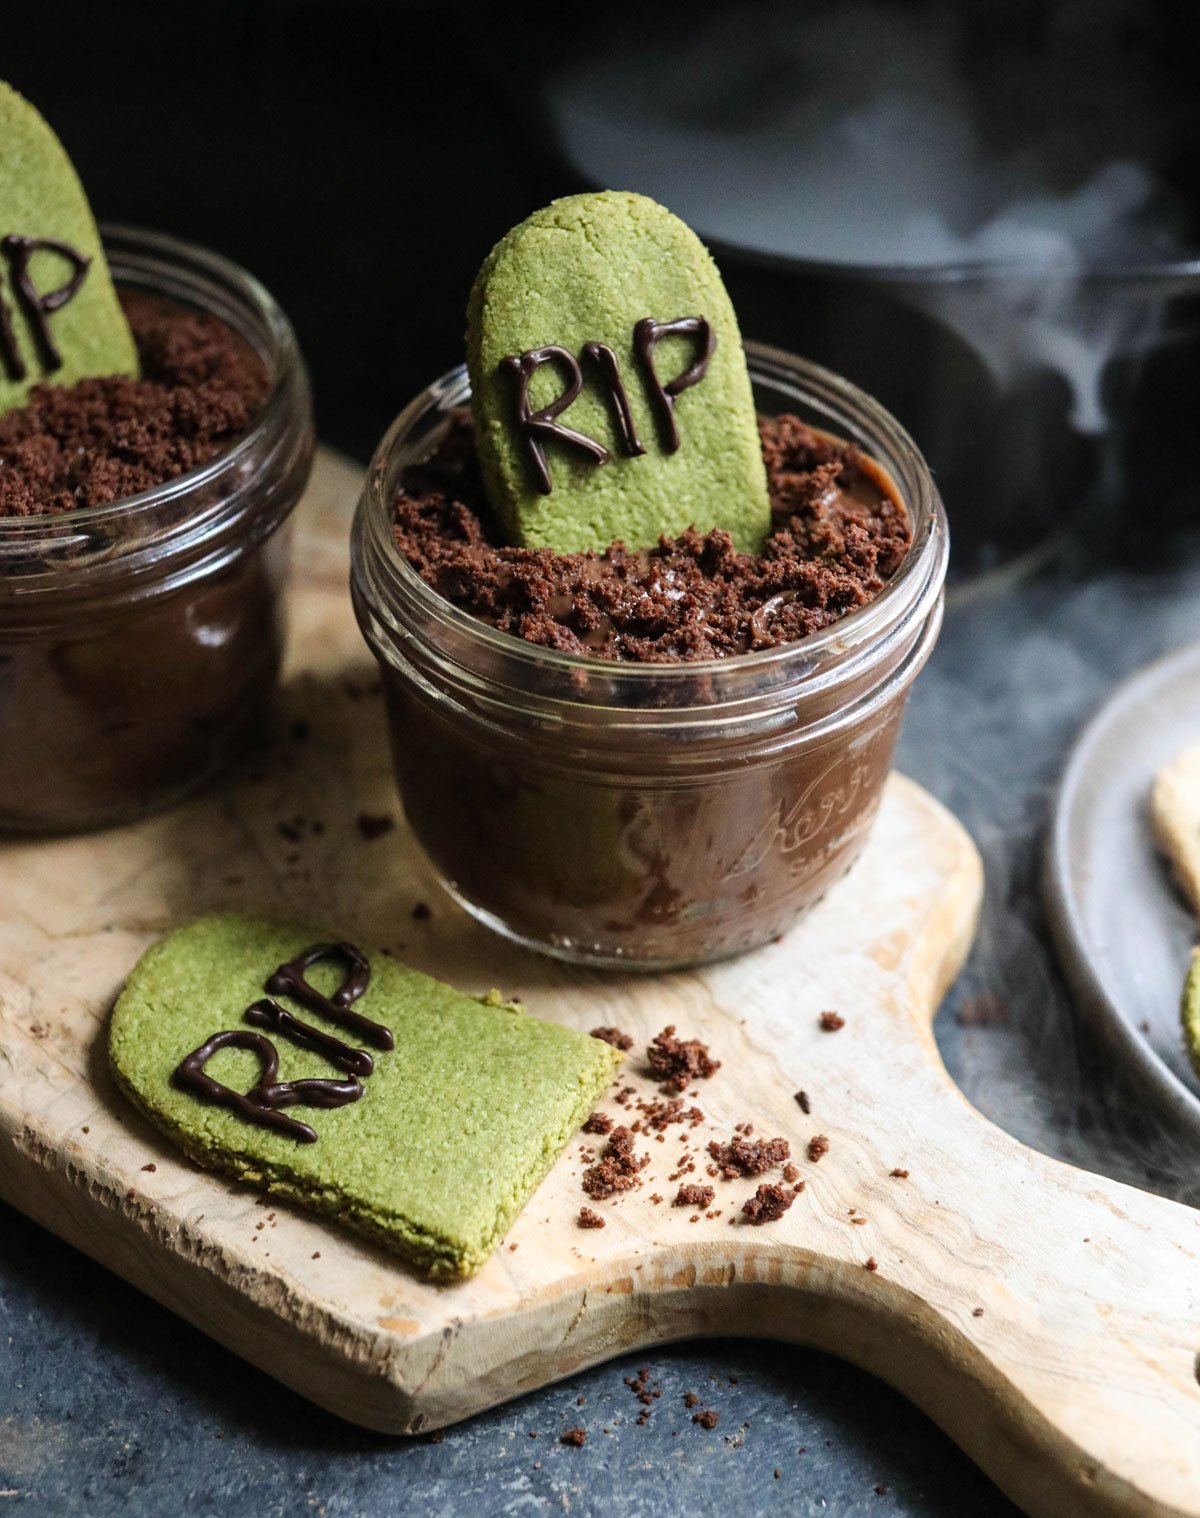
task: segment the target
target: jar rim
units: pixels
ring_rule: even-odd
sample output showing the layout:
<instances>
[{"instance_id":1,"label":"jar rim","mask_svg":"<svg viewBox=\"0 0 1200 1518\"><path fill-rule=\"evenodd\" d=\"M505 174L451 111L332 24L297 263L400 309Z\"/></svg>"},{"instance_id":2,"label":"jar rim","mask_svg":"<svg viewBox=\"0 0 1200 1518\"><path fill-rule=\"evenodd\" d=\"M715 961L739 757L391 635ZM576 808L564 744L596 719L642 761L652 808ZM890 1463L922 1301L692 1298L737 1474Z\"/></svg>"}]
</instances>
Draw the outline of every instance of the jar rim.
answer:
<instances>
[{"instance_id":1,"label":"jar rim","mask_svg":"<svg viewBox=\"0 0 1200 1518\"><path fill-rule=\"evenodd\" d=\"M444 411L470 396L465 364L454 367L418 394L397 416L377 446L367 473L354 536L364 531L374 550L372 567L391 577L392 589L410 600L427 616L470 645L518 666L567 676L579 674L666 685L707 678L736 679L739 673L780 676L798 665L805 671L828 655L839 661L922 605L932 606L943 588L948 550L948 524L930 470L912 438L895 417L859 387L828 369L773 346L749 340L744 344L752 378L794 391L796 400L805 400L804 385L822 391L821 404L834 398L849 415L840 418L889 475L905 474L904 502L913 522L913 536L901 564L870 603L847 613L820 631L771 648L715 658L674 663L618 661L592 653L574 653L535 644L485 623L446 599L424 581L399 550L391 531L390 502L399 453L411 429L435 407ZM879 442L887 443L891 457L878 459Z\"/></svg>"},{"instance_id":2,"label":"jar rim","mask_svg":"<svg viewBox=\"0 0 1200 1518\"><path fill-rule=\"evenodd\" d=\"M36 553L43 548L60 548L72 528L94 530L130 521L192 492L201 490L225 473L236 471L292 404L292 388L301 359L294 329L279 303L256 277L232 260L188 239L123 223L102 222L99 226L106 253L113 252L119 267L123 250L134 259L146 255L193 268L212 282L226 286L242 299L270 342L266 358L272 387L251 424L241 435L204 462L164 482L102 506L80 507L61 513L42 512L19 516L0 516L0 553L11 542L19 542L22 552ZM114 282L121 283L114 268Z\"/></svg>"}]
</instances>

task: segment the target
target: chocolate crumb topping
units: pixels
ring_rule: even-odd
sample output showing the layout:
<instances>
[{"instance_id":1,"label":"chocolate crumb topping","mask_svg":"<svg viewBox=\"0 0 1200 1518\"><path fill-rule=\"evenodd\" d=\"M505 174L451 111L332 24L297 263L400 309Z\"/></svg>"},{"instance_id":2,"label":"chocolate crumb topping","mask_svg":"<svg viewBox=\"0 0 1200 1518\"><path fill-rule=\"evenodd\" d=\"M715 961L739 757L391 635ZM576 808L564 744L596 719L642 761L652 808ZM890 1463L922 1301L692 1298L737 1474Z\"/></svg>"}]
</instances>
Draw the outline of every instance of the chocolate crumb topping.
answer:
<instances>
[{"instance_id":1,"label":"chocolate crumb topping","mask_svg":"<svg viewBox=\"0 0 1200 1518\"><path fill-rule=\"evenodd\" d=\"M594 1200L603 1200L617 1193L630 1190L636 1184L640 1171L649 1164L649 1155L636 1156L633 1137L628 1127L619 1126L613 1129L600 1161L585 1171L582 1178L583 1190Z\"/></svg>"},{"instance_id":2,"label":"chocolate crumb topping","mask_svg":"<svg viewBox=\"0 0 1200 1518\"><path fill-rule=\"evenodd\" d=\"M707 1208L714 1199L714 1189L711 1185L699 1183L688 1183L680 1186L672 1205L676 1207L682 1207L689 1206L701 1208Z\"/></svg>"},{"instance_id":3,"label":"chocolate crumb topping","mask_svg":"<svg viewBox=\"0 0 1200 1518\"><path fill-rule=\"evenodd\" d=\"M715 1140L708 1143L708 1152L726 1179L761 1174L790 1159L790 1143L781 1137L756 1140L737 1135L725 1145Z\"/></svg>"},{"instance_id":4,"label":"chocolate crumb topping","mask_svg":"<svg viewBox=\"0 0 1200 1518\"><path fill-rule=\"evenodd\" d=\"M677 1094L683 1092L693 1080L710 1078L720 1067L720 1062L711 1058L708 1046L697 1040L680 1040L675 1035L675 1025L669 1025L652 1040L647 1049L647 1060L653 1074L661 1082L663 1091Z\"/></svg>"},{"instance_id":5,"label":"chocolate crumb topping","mask_svg":"<svg viewBox=\"0 0 1200 1518\"><path fill-rule=\"evenodd\" d=\"M817 1134L810 1139L807 1150L809 1160L815 1163L828 1153L830 1146L830 1139L825 1134Z\"/></svg>"},{"instance_id":6,"label":"chocolate crumb topping","mask_svg":"<svg viewBox=\"0 0 1200 1518\"><path fill-rule=\"evenodd\" d=\"M393 507L394 539L401 553L431 587L462 610L527 641L567 652L635 662L678 662L720 658L788 643L819 630L873 599L900 565L912 539L908 515L882 471L853 445L821 434L792 415L760 419L759 428L772 505L772 532L760 554L737 553L727 532L690 530L651 547L614 543L602 553L570 554L506 546L486 504L469 414L456 415L433 458L406 471Z\"/></svg>"},{"instance_id":7,"label":"chocolate crumb topping","mask_svg":"<svg viewBox=\"0 0 1200 1518\"><path fill-rule=\"evenodd\" d=\"M714 1429L719 1423L720 1415L716 1410L707 1409L693 1414L692 1422L710 1430Z\"/></svg>"},{"instance_id":8,"label":"chocolate crumb topping","mask_svg":"<svg viewBox=\"0 0 1200 1518\"><path fill-rule=\"evenodd\" d=\"M606 1227L606 1220L589 1207L585 1206L580 1209L578 1217L579 1226L588 1229L597 1229Z\"/></svg>"},{"instance_id":9,"label":"chocolate crumb topping","mask_svg":"<svg viewBox=\"0 0 1200 1518\"><path fill-rule=\"evenodd\" d=\"M742 1213L752 1225L760 1225L779 1220L792 1205L797 1193L783 1185L763 1183L759 1185L753 1197L748 1198L743 1204Z\"/></svg>"},{"instance_id":10,"label":"chocolate crumb topping","mask_svg":"<svg viewBox=\"0 0 1200 1518\"><path fill-rule=\"evenodd\" d=\"M31 390L27 404L0 415L0 518L50 515L108 505L164 483L210 460L248 430L267 399L268 379L264 365L249 344L217 318L143 293L125 293L122 298L139 353L141 375L88 378L69 386L41 384Z\"/></svg>"},{"instance_id":11,"label":"chocolate crumb topping","mask_svg":"<svg viewBox=\"0 0 1200 1518\"><path fill-rule=\"evenodd\" d=\"M590 1036L599 1039L624 1052L632 1048L634 1040L631 1036L614 1027L599 1027L591 1030Z\"/></svg>"},{"instance_id":12,"label":"chocolate crumb topping","mask_svg":"<svg viewBox=\"0 0 1200 1518\"><path fill-rule=\"evenodd\" d=\"M606 1135L611 1132L614 1125L614 1120L610 1115L597 1111L591 1114L582 1126L582 1131L589 1134Z\"/></svg>"}]
</instances>

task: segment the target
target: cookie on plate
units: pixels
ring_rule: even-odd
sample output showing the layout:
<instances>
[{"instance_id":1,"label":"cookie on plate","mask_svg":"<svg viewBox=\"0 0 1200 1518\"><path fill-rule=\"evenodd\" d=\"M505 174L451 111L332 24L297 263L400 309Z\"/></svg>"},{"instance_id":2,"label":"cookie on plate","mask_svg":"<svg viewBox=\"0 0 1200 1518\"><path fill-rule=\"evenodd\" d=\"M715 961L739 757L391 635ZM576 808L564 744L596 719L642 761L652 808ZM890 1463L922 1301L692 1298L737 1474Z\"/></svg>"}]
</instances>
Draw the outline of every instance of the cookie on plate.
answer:
<instances>
[{"instance_id":1,"label":"cookie on plate","mask_svg":"<svg viewBox=\"0 0 1200 1518\"><path fill-rule=\"evenodd\" d=\"M1200 744L1182 752L1159 772L1154 781L1151 796L1151 819L1157 843L1169 862L1173 873L1193 910L1200 916Z\"/></svg>"}]
</instances>

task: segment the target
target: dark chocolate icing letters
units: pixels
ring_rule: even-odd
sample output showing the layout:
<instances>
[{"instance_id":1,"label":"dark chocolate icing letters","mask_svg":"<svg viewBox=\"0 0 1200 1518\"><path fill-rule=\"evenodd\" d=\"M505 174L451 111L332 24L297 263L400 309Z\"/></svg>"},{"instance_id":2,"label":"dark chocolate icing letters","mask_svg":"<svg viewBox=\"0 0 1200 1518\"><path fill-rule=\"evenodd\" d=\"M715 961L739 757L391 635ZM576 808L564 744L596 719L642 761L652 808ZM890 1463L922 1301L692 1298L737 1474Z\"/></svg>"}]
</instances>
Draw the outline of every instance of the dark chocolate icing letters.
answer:
<instances>
[{"instance_id":1,"label":"dark chocolate icing letters","mask_svg":"<svg viewBox=\"0 0 1200 1518\"><path fill-rule=\"evenodd\" d=\"M62 356L52 337L47 318L68 303L79 290L91 265L91 258L60 240L8 234L0 239L0 244L9 259L14 284L33 322L36 339L47 367L53 371L62 365ZM38 290L30 274L29 265L33 252L48 249L72 263L73 271L67 282L54 290L43 293ZM15 366L22 371L13 376L18 379L24 378L24 366L17 355ZM5 319L3 337L8 347L11 332ZM10 351L16 355L14 344Z\"/></svg>"},{"instance_id":2,"label":"dark chocolate icing letters","mask_svg":"<svg viewBox=\"0 0 1200 1518\"><path fill-rule=\"evenodd\" d=\"M278 1053L273 1043L264 1034L241 1029L217 1032L184 1058L175 1072L177 1081L207 1101L228 1107L247 1120L308 1144L317 1140L314 1128L277 1110L281 1107L298 1104L332 1108L360 1099L364 1089L358 1080L303 1079L291 1082L278 1083ZM225 1047L241 1047L258 1055L262 1066L258 1082L247 1093L238 1092L209 1076L204 1067L214 1054Z\"/></svg>"},{"instance_id":3,"label":"dark chocolate icing letters","mask_svg":"<svg viewBox=\"0 0 1200 1518\"><path fill-rule=\"evenodd\" d=\"M344 942L315 944L279 967L267 981L264 988L271 996L287 995L309 1008L350 1029L378 1049L388 1051L394 1048L394 1039L390 1029L348 1009L366 992L370 978L370 967L366 956L355 946ZM330 997L326 997L311 986L305 977L306 970L319 961L340 957L347 962L347 972L342 984Z\"/></svg>"},{"instance_id":4,"label":"dark chocolate icing letters","mask_svg":"<svg viewBox=\"0 0 1200 1518\"><path fill-rule=\"evenodd\" d=\"M583 434L558 423L555 419L575 401L583 387L580 365L568 350L558 345L550 345L501 359L501 367L517 375L517 429L526 442L540 494L552 494L552 484L542 444L544 439L553 439L573 445L589 455L598 464L606 463L610 457L608 450L599 443ZM553 401L536 411L532 409L529 394L530 381L537 369L550 361L565 365L570 375L566 389Z\"/></svg>"},{"instance_id":5,"label":"dark chocolate icing letters","mask_svg":"<svg viewBox=\"0 0 1200 1518\"><path fill-rule=\"evenodd\" d=\"M703 379L716 346L716 336L709 322L702 317L685 317L663 323L647 316L637 322L634 329L634 346L637 357L644 369L666 436L666 445L669 452L676 452L681 444L674 412L674 401L677 396ZM654 362L654 349L664 336L693 333L700 334L702 344L701 351L691 365L679 375L664 385L658 377Z\"/></svg>"}]
</instances>

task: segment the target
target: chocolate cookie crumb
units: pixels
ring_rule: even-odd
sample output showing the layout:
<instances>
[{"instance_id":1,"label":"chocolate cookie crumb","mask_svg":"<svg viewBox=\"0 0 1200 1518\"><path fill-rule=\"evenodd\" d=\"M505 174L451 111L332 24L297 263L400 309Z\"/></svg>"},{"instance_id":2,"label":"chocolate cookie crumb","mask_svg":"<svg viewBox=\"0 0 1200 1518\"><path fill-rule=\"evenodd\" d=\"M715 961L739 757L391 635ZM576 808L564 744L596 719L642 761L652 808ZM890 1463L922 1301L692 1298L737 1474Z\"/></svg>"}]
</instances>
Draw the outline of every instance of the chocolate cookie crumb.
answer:
<instances>
[{"instance_id":1,"label":"chocolate cookie crumb","mask_svg":"<svg viewBox=\"0 0 1200 1518\"><path fill-rule=\"evenodd\" d=\"M790 1143L781 1137L755 1141L737 1134L729 1143L723 1144L715 1140L707 1145L708 1153L726 1178L744 1177L764 1173L790 1158Z\"/></svg>"},{"instance_id":2,"label":"chocolate cookie crumb","mask_svg":"<svg viewBox=\"0 0 1200 1518\"><path fill-rule=\"evenodd\" d=\"M818 1162L830 1149L830 1140L825 1134L817 1134L810 1139L807 1148L808 1157L811 1162Z\"/></svg>"},{"instance_id":3,"label":"chocolate cookie crumb","mask_svg":"<svg viewBox=\"0 0 1200 1518\"><path fill-rule=\"evenodd\" d=\"M664 1091L677 1094L683 1092L694 1079L709 1079L720 1067L720 1062L711 1058L708 1046L697 1040L681 1040L676 1037L676 1027L672 1024L663 1029L652 1041L647 1049L647 1063Z\"/></svg>"},{"instance_id":4,"label":"chocolate cookie crumb","mask_svg":"<svg viewBox=\"0 0 1200 1518\"><path fill-rule=\"evenodd\" d=\"M799 1177L799 1172L796 1166L792 1162L784 1166L783 1173L784 1180L789 1183L793 1183L797 1181Z\"/></svg>"},{"instance_id":5,"label":"chocolate cookie crumb","mask_svg":"<svg viewBox=\"0 0 1200 1518\"><path fill-rule=\"evenodd\" d=\"M589 1207L585 1206L580 1209L578 1216L579 1227L589 1229L605 1228L606 1220Z\"/></svg>"},{"instance_id":6,"label":"chocolate cookie crumb","mask_svg":"<svg viewBox=\"0 0 1200 1518\"><path fill-rule=\"evenodd\" d=\"M362 838L366 841L372 841L390 832L395 826L395 820L389 815L360 813L356 819L356 826Z\"/></svg>"},{"instance_id":7,"label":"chocolate cookie crumb","mask_svg":"<svg viewBox=\"0 0 1200 1518\"><path fill-rule=\"evenodd\" d=\"M690 1391L684 1394L685 1406L690 1409L699 1405L700 1399L696 1393Z\"/></svg>"},{"instance_id":8,"label":"chocolate cookie crumb","mask_svg":"<svg viewBox=\"0 0 1200 1518\"><path fill-rule=\"evenodd\" d=\"M634 1040L631 1036L624 1033L616 1027L598 1027L590 1031L590 1036L601 1040L622 1051L626 1052L632 1048Z\"/></svg>"},{"instance_id":9,"label":"chocolate cookie crumb","mask_svg":"<svg viewBox=\"0 0 1200 1518\"><path fill-rule=\"evenodd\" d=\"M976 1306L973 1310L972 1315L977 1318L984 1316L984 1308L981 1306Z\"/></svg>"},{"instance_id":10,"label":"chocolate cookie crumb","mask_svg":"<svg viewBox=\"0 0 1200 1518\"><path fill-rule=\"evenodd\" d=\"M157 1167L155 1163L147 1163L141 1167L143 1172L155 1172Z\"/></svg>"},{"instance_id":11,"label":"chocolate cookie crumb","mask_svg":"<svg viewBox=\"0 0 1200 1518\"><path fill-rule=\"evenodd\" d=\"M636 1183L639 1173L649 1162L649 1155L635 1156L633 1148L633 1136L628 1127L618 1126L613 1129L600 1161L585 1171L582 1178L583 1190L595 1200L603 1200L619 1192L629 1191Z\"/></svg>"},{"instance_id":12,"label":"chocolate cookie crumb","mask_svg":"<svg viewBox=\"0 0 1200 1518\"><path fill-rule=\"evenodd\" d=\"M582 1126L582 1131L590 1134L605 1135L611 1132L614 1125L614 1119L609 1115L599 1111L594 1111L587 1119Z\"/></svg>"},{"instance_id":13,"label":"chocolate cookie crumb","mask_svg":"<svg viewBox=\"0 0 1200 1518\"><path fill-rule=\"evenodd\" d=\"M897 1166L890 1171L890 1176L897 1178L905 1179L909 1178L909 1170Z\"/></svg>"},{"instance_id":14,"label":"chocolate cookie crumb","mask_svg":"<svg viewBox=\"0 0 1200 1518\"><path fill-rule=\"evenodd\" d=\"M845 1018L835 1011L823 1011L819 1018L819 1023L822 1030L828 1032L837 1032L845 1026Z\"/></svg>"},{"instance_id":15,"label":"chocolate cookie crumb","mask_svg":"<svg viewBox=\"0 0 1200 1518\"><path fill-rule=\"evenodd\" d=\"M870 1272L876 1272L878 1269L878 1264L874 1256L869 1256L865 1263L866 1270Z\"/></svg>"},{"instance_id":16,"label":"chocolate cookie crumb","mask_svg":"<svg viewBox=\"0 0 1200 1518\"><path fill-rule=\"evenodd\" d=\"M719 1423L720 1415L716 1410L707 1409L693 1414L692 1422L710 1430L714 1429Z\"/></svg>"},{"instance_id":17,"label":"chocolate cookie crumb","mask_svg":"<svg viewBox=\"0 0 1200 1518\"><path fill-rule=\"evenodd\" d=\"M582 1447L587 1441L587 1432L581 1425L567 1430L560 1436L560 1444L575 1447Z\"/></svg>"},{"instance_id":18,"label":"chocolate cookie crumb","mask_svg":"<svg viewBox=\"0 0 1200 1518\"><path fill-rule=\"evenodd\" d=\"M809 1097L806 1091L800 1090L795 1093L794 1098L804 1114L809 1115L811 1111L811 1106Z\"/></svg>"},{"instance_id":19,"label":"chocolate cookie crumb","mask_svg":"<svg viewBox=\"0 0 1200 1518\"><path fill-rule=\"evenodd\" d=\"M706 1209L711 1203L714 1197L714 1188L710 1185L698 1183L691 1183L680 1186L672 1206L677 1207L692 1206Z\"/></svg>"},{"instance_id":20,"label":"chocolate cookie crumb","mask_svg":"<svg viewBox=\"0 0 1200 1518\"><path fill-rule=\"evenodd\" d=\"M984 993L965 1000L956 1014L956 1022L962 1027L989 1027L1006 1025L1010 1019L1010 1013L1008 1005L1004 999L994 994Z\"/></svg>"},{"instance_id":21,"label":"chocolate cookie crumb","mask_svg":"<svg viewBox=\"0 0 1200 1518\"><path fill-rule=\"evenodd\" d=\"M672 662L726 657L799 639L872 600L903 561L912 537L907 513L880 471L853 446L815 432L794 415L760 419L759 428L771 499L773 531L759 554L737 553L727 532L690 530L649 547L613 544L603 553L573 554L506 546L486 503L469 415L462 413L452 423L434 457L406 470L393 505L393 534L397 547L424 581L456 606L505 632L559 650L638 662Z\"/></svg>"},{"instance_id":22,"label":"chocolate cookie crumb","mask_svg":"<svg viewBox=\"0 0 1200 1518\"><path fill-rule=\"evenodd\" d=\"M140 357L140 375L91 377L67 386L40 384L31 390L26 404L0 416L0 518L48 515L109 505L175 478L217 456L252 426L266 399L270 382L260 358L248 343L216 317L145 294L125 294L123 301Z\"/></svg>"},{"instance_id":23,"label":"chocolate cookie crumb","mask_svg":"<svg viewBox=\"0 0 1200 1518\"><path fill-rule=\"evenodd\" d=\"M778 1220L792 1205L795 1199L796 1193L781 1185L764 1183L759 1185L754 1196L744 1202L741 1211L749 1222L755 1225L759 1225Z\"/></svg>"}]
</instances>

